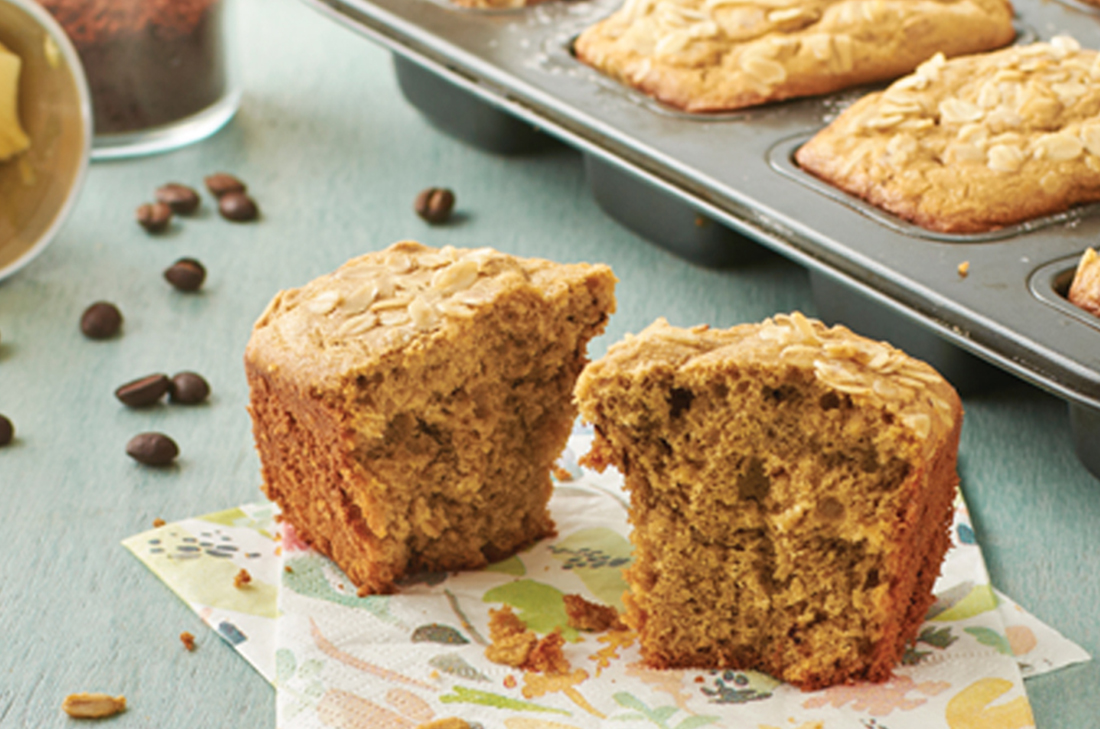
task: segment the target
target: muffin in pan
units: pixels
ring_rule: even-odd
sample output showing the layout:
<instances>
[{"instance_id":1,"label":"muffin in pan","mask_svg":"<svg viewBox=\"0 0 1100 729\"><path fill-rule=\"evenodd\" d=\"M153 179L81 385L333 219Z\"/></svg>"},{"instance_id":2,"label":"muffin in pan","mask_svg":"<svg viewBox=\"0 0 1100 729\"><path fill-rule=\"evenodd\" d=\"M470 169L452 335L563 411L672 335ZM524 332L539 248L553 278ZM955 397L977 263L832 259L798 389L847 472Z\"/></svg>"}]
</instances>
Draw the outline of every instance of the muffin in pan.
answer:
<instances>
[{"instance_id":1,"label":"muffin in pan","mask_svg":"<svg viewBox=\"0 0 1100 729\"><path fill-rule=\"evenodd\" d=\"M964 234L985 232L1067 210L1074 205L1100 200L1100 53L1082 49L1072 38L1062 36L1043 42L948 60L939 54L885 90L863 97L796 152L796 161L808 172L899 217L933 231Z\"/></svg>"},{"instance_id":2,"label":"muffin in pan","mask_svg":"<svg viewBox=\"0 0 1100 729\"><path fill-rule=\"evenodd\" d=\"M1012 6L1005 0L657 0L627 0L617 12L583 32L575 43L575 54L582 61L668 105L690 112L723 112L796 97L825 94L859 84L895 78L909 72L938 51L950 56L993 49L1010 43L1015 37Z\"/></svg>"},{"instance_id":3,"label":"muffin in pan","mask_svg":"<svg viewBox=\"0 0 1100 729\"><path fill-rule=\"evenodd\" d=\"M1100 256L1094 248L1088 248L1084 253L1079 263L1068 294L1070 302L1082 309L1100 318Z\"/></svg>"}]
</instances>

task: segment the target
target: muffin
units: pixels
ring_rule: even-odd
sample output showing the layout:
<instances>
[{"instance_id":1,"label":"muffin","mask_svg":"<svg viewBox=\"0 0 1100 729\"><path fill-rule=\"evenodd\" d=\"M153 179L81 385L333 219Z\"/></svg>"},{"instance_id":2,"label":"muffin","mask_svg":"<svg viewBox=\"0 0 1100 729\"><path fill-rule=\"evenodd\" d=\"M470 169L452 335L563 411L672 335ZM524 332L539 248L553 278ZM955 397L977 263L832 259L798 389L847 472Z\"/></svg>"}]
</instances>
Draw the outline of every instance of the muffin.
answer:
<instances>
[{"instance_id":1,"label":"muffin","mask_svg":"<svg viewBox=\"0 0 1100 729\"><path fill-rule=\"evenodd\" d=\"M1078 307L1100 318L1100 258L1095 249L1089 248L1083 254L1068 292L1068 299Z\"/></svg>"},{"instance_id":2,"label":"muffin","mask_svg":"<svg viewBox=\"0 0 1100 729\"><path fill-rule=\"evenodd\" d=\"M845 682L886 680L915 635L933 599L932 588L947 549L957 482L956 457L963 412L956 392L935 370L886 344L859 337L844 327L829 328L796 313L726 330L674 328L663 320L611 347L605 357L585 368L575 390L581 416L595 426L596 436L585 462L599 469L612 465L622 471L629 492L634 562L627 571L626 621L639 632L643 661L652 668L726 668L759 670L807 690Z\"/></svg>"},{"instance_id":3,"label":"muffin","mask_svg":"<svg viewBox=\"0 0 1100 729\"><path fill-rule=\"evenodd\" d=\"M1067 210L1074 205L1100 200L1100 57L1095 50L1082 50L1073 39L1061 35L1050 41L948 60L939 54L885 90L863 97L796 152L796 159L802 168L845 191L928 230L949 233L979 233Z\"/></svg>"},{"instance_id":4,"label":"muffin","mask_svg":"<svg viewBox=\"0 0 1100 729\"><path fill-rule=\"evenodd\" d=\"M780 3L763 0L627 0L619 10L582 33L574 44L577 58L616 79L670 105L690 112L725 112L779 100L830 93L851 86L894 78L910 72L937 51L950 56L993 49L1010 43L1016 34L1012 24L1013 9L1007 0L790 0Z\"/></svg>"},{"instance_id":5,"label":"muffin","mask_svg":"<svg viewBox=\"0 0 1100 729\"><path fill-rule=\"evenodd\" d=\"M255 325L245 356L255 441L261 459L265 491L301 536L341 567L363 594L393 592L399 579L413 572L480 568L554 532L547 505L551 490L550 470L569 437L575 413L570 394L586 359L586 342L602 331L615 306L613 273L606 266L516 258L486 248L474 250L433 249L410 241L354 259L303 287L279 293Z\"/></svg>"}]
</instances>

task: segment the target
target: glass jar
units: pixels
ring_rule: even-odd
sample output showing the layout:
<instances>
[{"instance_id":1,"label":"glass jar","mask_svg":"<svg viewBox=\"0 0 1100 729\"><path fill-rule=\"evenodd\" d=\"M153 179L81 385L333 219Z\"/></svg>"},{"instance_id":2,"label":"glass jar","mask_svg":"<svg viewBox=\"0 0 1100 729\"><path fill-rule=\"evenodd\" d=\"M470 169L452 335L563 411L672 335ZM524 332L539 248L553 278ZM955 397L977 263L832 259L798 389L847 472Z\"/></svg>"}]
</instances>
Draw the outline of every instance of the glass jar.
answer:
<instances>
[{"instance_id":1,"label":"glass jar","mask_svg":"<svg viewBox=\"0 0 1100 729\"><path fill-rule=\"evenodd\" d=\"M170 150L208 137L229 121L237 111L241 96L235 62L233 24L234 0L37 0L61 23L79 53L91 92L94 116L93 159L120 158Z\"/></svg>"}]
</instances>

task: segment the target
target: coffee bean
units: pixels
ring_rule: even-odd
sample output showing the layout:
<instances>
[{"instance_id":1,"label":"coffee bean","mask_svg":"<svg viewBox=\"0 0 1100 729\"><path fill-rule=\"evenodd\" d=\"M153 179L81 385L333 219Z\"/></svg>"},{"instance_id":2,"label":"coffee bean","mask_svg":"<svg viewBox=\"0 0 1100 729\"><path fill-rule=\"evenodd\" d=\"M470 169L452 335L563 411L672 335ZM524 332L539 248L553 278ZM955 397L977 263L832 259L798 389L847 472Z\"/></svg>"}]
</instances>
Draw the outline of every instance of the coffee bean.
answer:
<instances>
[{"instance_id":1,"label":"coffee bean","mask_svg":"<svg viewBox=\"0 0 1100 729\"><path fill-rule=\"evenodd\" d=\"M125 384L116 389L115 395L125 406L133 408L142 408L151 406L158 402L171 389L171 382L165 374L153 374Z\"/></svg>"},{"instance_id":2,"label":"coffee bean","mask_svg":"<svg viewBox=\"0 0 1100 729\"><path fill-rule=\"evenodd\" d=\"M168 205L174 213L182 215L189 215L195 212L199 207L201 200L198 192L187 186L177 183L169 183L157 188L155 195L157 201Z\"/></svg>"},{"instance_id":3,"label":"coffee bean","mask_svg":"<svg viewBox=\"0 0 1100 729\"><path fill-rule=\"evenodd\" d=\"M137 208L135 215L137 222L150 233L160 233L167 229L172 217L172 207L162 202L143 204Z\"/></svg>"},{"instance_id":4,"label":"coffee bean","mask_svg":"<svg viewBox=\"0 0 1100 729\"><path fill-rule=\"evenodd\" d=\"M100 301L93 304L84 311L80 324L83 334L87 337L93 339L106 339L112 337L118 332L123 320L121 313L112 303Z\"/></svg>"},{"instance_id":5,"label":"coffee bean","mask_svg":"<svg viewBox=\"0 0 1100 729\"><path fill-rule=\"evenodd\" d=\"M179 454L178 446L172 439L162 433L152 432L146 432L133 437L127 444L125 453L140 463L151 466L165 466L170 464Z\"/></svg>"},{"instance_id":6,"label":"coffee bean","mask_svg":"<svg viewBox=\"0 0 1100 729\"><path fill-rule=\"evenodd\" d=\"M171 402L186 405L198 404L206 400L210 393L210 387L206 380L196 373L187 371L176 374L171 380L171 387L169 391Z\"/></svg>"},{"instance_id":7,"label":"coffee bean","mask_svg":"<svg viewBox=\"0 0 1100 729\"><path fill-rule=\"evenodd\" d=\"M216 173L204 178L205 184L210 193L219 198L226 194L235 192L240 193L244 193L247 188L243 182L234 176L226 173Z\"/></svg>"},{"instance_id":8,"label":"coffee bean","mask_svg":"<svg viewBox=\"0 0 1100 729\"><path fill-rule=\"evenodd\" d=\"M440 224L445 222L449 219L455 203L455 196L451 190L443 188L429 188L419 193L414 203L414 210L419 216L431 224Z\"/></svg>"},{"instance_id":9,"label":"coffee bean","mask_svg":"<svg viewBox=\"0 0 1100 729\"><path fill-rule=\"evenodd\" d=\"M199 261L191 258L181 258L164 272L165 279L178 290L184 292L193 292L198 290L204 282L206 273L205 269Z\"/></svg>"},{"instance_id":10,"label":"coffee bean","mask_svg":"<svg viewBox=\"0 0 1100 729\"><path fill-rule=\"evenodd\" d=\"M14 427L11 421L5 415L0 415L0 447L8 445L14 438Z\"/></svg>"},{"instance_id":11,"label":"coffee bean","mask_svg":"<svg viewBox=\"0 0 1100 729\"><path fill-rule=\"evenodd\" d=\"M254 220L258 217L259 213L257 205L249 196L242 192L228 192L219 198L218 204L221 215L228 220L235 222L246 222Z\"/></svg>"}]
</instances>

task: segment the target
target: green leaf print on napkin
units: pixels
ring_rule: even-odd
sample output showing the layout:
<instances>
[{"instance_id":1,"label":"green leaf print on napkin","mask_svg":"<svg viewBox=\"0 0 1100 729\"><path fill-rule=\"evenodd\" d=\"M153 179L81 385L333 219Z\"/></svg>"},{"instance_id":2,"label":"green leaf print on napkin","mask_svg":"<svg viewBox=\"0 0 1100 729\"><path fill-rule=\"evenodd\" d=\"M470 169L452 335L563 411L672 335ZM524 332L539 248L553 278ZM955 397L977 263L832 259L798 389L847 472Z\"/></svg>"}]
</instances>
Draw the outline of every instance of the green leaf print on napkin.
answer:
<instances>
[{"instance_id":1,"label":"green leaf print on napkin","mask_svg":"<svg viewBox=\"0 0 1100 729\"><path fill-rule=\"evenodd\" d=\"M571 716L570 712L558 708L542 706L534 703L523 701L492 693L456 685L453 689L454 693L440 696L440 702L445 703L464 703L487 706L494 708L563 714L567 716Z\"/></svg>"},{"instance_id":2,"label":"green leaf print on napkin","mask_svg":"<svg viewBox=\"0 0 1100 729\"><path fill-rule=\"evenodd\" d=\"M461 656L457 654L442 654L433 657L428 661L429 665L447 674L470 680L489 682L489 678L472 666Z\"/></svg>"},{"instance_id":3,"label":"green leaf print on napkin","mask_svg":"<svg viewBox=\"0 0 1100 729\"><path fill-rule=\"evenodd\" d=\"M276 675L275 685L290 698L286 709L288 716L292 717L311 707L315 707L318 701L326 690L318 677L324 667L324 663L316 659L309 659L299 666L293 651L281 647L275 653Z\"/></svg>"},{"instance_id":4,"label":"green leaf print on napkin","mask_svg":"<svg viewBox=\"0 0 1100 729\"><path fill-rule=\"evenodd\" d=\"M581 529L549 547L556 558L563 562L563 568L576 574L590 591L602 602L623 612L622 595L629 589L622 576L622 569L630 563L632 551L631 543L617 531L604 527Z\"/></svg>"},{"instance_id":5,"label":"green leaf print on napkin","mask_svg":"<svg viewBox=\"0 0 1100 729\"><path fill-rule=\"evenodd\" d=\"M975 637L979 643L996 649L999 653L1010 656L1014 655L1011 647L1006 637L992 629L985 627L969 627L962 629L967 633Z\"/></svg>"},{"instance_id":6,"label":"green leaf print on napkin","mask_svg":"<svg viewBox=\"0 0 1100 729\"><path fill-rule=\"evenodd\" d=\"M951 629L948 625L938 629L930 626L923 629L917 639L918 642L922 642L940 649L946 649L959 639L951 634Z\"/></svg>"},{"instance_id":7,"label":"green leaf print on napkin","mask_svg":"<svg viewBox=\"0 0 1100 729\"><path fill-rule=\"evenodd\" d=\"M565 610L563 599L564 593L552 586L529 579L523 579L497 586L484 594L483 603L506 603L516 609L518 617L532 630L540 634L552 633L556 628L561 628L562 635L567 641L574 642L580 637L577 630L568 626L568 616Z\"/></svg>"},{"instance_id":8,"label":"green leaf print on napkin","mask_svg":"<svg viewBox=\"0 0 1100 729\"><path fill-rule=\"evenodd\" d=\"M484 571L511 575L516 576L524 576L526 573L526 567L518 556L514 555L507 559L491 564L484 568Z\"/></svg>"},{"instance_id":9,"label":"green leaf print on napkin","mask_svg":"<svg viewBox=\"0 0 1100 729\"><path fill-rule=\"evenodd\" d=\"M964 596L956 593L957 587L964 587L968 583L964 583L940 596L936 603L930 611L926 619L941 622L946 622L962 620L996 609L998 604L996 596L989 584L979 584L968 591Z\"/></svg>"},{"instance_id":10,"label":"green leaf print on napkin","mask_svg":"<svg viewBox=\"0 0 1100 729\"><path fill-rule=\"evenodd\" d=\"M616 721L631 721L648 720L661 729L695 729L712 724L719 719L715 716L688 716L673 724L669 723L672 717L681 710L678 706L671 705L650 709L646 704L632 694L625 692L618 692L613 695L613 699L621 706L633 710L638 713L611 717Z\"/></svg>"},{"instance_id":11,"label":"green leaf print on napkin","mask_svg":"<svg viewBox=\"0 0 1100 729\"><path fill-rule=\"evenodd\" d=\"M306 552L286 560L287 569L282 577L284 586L301 595L331 602L347 607L367 611L385 622L401 626L400 621L389 612L390 596L379 595L360 597L354 592L341 592L333 586L325 572L326 568L334 571L338 569L326 558L314 552ZM344 578L345 584L351 585L350 579Z\"/></svg>"}]
</instances>

